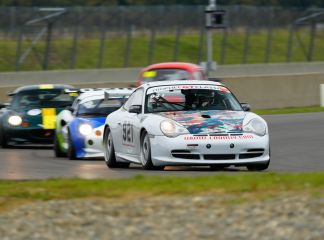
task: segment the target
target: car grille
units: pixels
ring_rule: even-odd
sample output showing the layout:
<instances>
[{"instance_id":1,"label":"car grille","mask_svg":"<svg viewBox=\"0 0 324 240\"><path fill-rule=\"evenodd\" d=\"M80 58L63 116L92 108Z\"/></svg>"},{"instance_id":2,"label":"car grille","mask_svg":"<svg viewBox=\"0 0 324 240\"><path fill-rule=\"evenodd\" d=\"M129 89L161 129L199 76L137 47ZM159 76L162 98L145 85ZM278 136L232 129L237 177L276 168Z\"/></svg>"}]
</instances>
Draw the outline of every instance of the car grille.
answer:
<instances>
[{"instance_id":1,"label":"car grille","mask_svg":"<svg viewBox=\"0 0 324 240\"><path fill-rule=\"evenodd\" d=\"M49 139L53 138L54 134L54 130L50 130L38 129L34 129L36 130L32 130L30 131L30 135L32 138L39 139Z\"/></svg>"},{"instance_id":2,"label":"car grille","mask_svg":"<svg viewBox=\"0 0 324 240\"><path fill-rule=\"evenodd\" d=\"M235 158L235 154L207 154L203 155L205 160L234 160Z\"/></svg>"},{"instance_id":3,"label":"car grille","mask_svg":"<svg viewBox=\"0 0 324 240\"><path fill-rule=\"evenodd\" d=\"M237 154L206 154L202 155L203 159L206 160L216 160L214 161L221 160L234 160L238 157L240 159L247 159L259 157L263 155L265 150L266 149L247 149L247 151L243 153ZM186 159L197 160L201 159L199 154L195 154L190 152L192 151L185 149L178 149L176 150L172 150L171 153L173 157L177 158Z\"/></svg>"},{"instance_id":4,"label":"car grille","mask_svg":"<svg viewBox=\"0 0 324 240\"><path fill-rule=\"evenodd\" d=\"M194 154L190 153L190 150L172 150L171 152L172 156L176 158L187 159L193 159L198 160L200 159L200 155L198 154Z\"/></svg>"},{"instance_id":5,"label":"car grille","mask_svg":"<svg viewBox=\"0 0 324 240\"><path fill-rule=\"evenodd\" d=\"M243 153L239 155L239 159L243 159L254 158L262 156L264 153L264 149L249 149L248 148L247 153Z\"/></svg>"}]
</instances>

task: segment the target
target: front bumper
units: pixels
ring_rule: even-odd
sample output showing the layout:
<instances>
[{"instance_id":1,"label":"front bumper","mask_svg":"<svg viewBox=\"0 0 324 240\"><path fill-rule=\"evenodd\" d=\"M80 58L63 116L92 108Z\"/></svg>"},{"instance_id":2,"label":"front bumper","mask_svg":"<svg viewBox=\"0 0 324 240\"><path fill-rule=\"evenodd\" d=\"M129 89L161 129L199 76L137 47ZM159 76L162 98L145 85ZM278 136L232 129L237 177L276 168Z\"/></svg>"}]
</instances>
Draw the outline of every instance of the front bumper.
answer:
<instances>
[{"instance_id":1,"label":"front bumper","mask_svg":"<svg viewBox=\"0 0 324 240\"><path fill-rule=\"evenodd\" d=\"M29 128L25 129L19 128L6 128L4 132L4 134L8 142L23 143L38 143L43 144L41 143L48 144L52 144L54 139L55 131L56 130L48 129L50 130L39 128Z\"/></svg>"},{"instance_id":2,"label":"front bumper","mask_svg":"<svg viewBox=\"0 0 324 240\"><path fill-rule=\"evenodd\" d=\"M104 157L104 153L103 140L102 136L97 136L93 134L92 134L89 136L85 137L84 142L84 146L79 146L76 148L76 152L77 158L86 159L98 158L102 158Z\"/></svg>"},{"instance_id":3,"label":"front bumper","mask_svg":"<svg viewBox=\"0 0 324 240\"><path fill-rule=\"evenodd\" d=\"M168 165L213 165L220 164L242 166L251 164L264 163L270 160L269 149L269 136L267 135L262 137L251 134L243 134L245 135L233 136L205 136L183 135L173 138L169 138L165 136L155 136L150 138L151 142L151 152L153 164L157 166Z\"/></svg>"}]
</instances>

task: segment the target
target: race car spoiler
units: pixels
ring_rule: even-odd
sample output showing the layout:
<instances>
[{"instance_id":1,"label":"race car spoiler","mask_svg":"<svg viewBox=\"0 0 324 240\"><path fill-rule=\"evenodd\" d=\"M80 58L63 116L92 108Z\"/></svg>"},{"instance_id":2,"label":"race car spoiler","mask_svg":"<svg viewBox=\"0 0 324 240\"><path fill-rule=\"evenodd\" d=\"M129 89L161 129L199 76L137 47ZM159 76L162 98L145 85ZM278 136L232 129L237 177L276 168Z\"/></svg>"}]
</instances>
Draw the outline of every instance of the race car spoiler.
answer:
<instances>
[{"instance_id":1,"label":"race car spoiler","mask_svg":"<svg viewBox=\"0 0 324 240\"><path fill-rule=\"evenodd\" d=\"M66 94L75 93L79 94L84 93L90 91L112 91L116 92L121 91L133 91L136 89L134 88L76 88L72 89L66 89L64 90Z\"/></svg>"}]
</instances>

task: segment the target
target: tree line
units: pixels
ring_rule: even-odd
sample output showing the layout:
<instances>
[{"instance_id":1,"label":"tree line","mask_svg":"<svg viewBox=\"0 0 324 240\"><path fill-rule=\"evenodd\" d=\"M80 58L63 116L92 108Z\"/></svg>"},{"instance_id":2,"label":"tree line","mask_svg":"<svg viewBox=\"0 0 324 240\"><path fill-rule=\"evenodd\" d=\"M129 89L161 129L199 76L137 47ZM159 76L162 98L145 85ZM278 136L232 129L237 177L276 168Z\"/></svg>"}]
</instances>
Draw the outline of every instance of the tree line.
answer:
<instances>
[{"instance_id":1,"label":"tree line","mask_svg":"<svg viewBox=\"0 0 324 240\"><path fill-rule=\"evenodd\" d=\"M173 5L171 4L180 5L207 5L210 0L44 0L0 0L0 6L42 6L46 7L53 6L94 6L117 5ZM291 7L303 8L316 7L324 7L324 0L217 0L217 4L226 5L243 5L266 6Z\"/></svg>"}]
</instances>

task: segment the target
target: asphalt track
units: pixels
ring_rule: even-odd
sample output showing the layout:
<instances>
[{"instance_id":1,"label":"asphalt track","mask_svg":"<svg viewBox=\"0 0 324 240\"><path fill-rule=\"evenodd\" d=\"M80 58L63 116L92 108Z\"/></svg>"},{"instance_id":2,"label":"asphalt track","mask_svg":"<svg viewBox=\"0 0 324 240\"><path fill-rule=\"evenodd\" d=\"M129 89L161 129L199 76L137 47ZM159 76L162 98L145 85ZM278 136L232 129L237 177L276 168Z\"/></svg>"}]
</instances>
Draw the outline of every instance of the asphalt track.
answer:
<instances>
[{"instance_id":1,"label":"asphalt track","mask_svg":"<svg viewBox=\"0 0 324 240\"><path fill-rule=\"evenodd\" d=\"M55 158L53 151L47 147L27 147L15 147L7 149L0 149L0 179L40 179L60 177L105 178L120 178L131 177L137 175L159 175L196 176L218 174L221 172L211 170L203 167L167 167L165 171L144 171L138 165L133 165L128 169L108 169L103 160L83 160L71 161L64 158ZM282 115L262 116L267 120L270 130L271 152L271 163L268 171L273 172L309 172L324 171L324 113L310 113L308 114L296 114ZM246 168L227 168L224 172L232 174L239 172L246 172Z\"/></svg>"}]
</instances>

